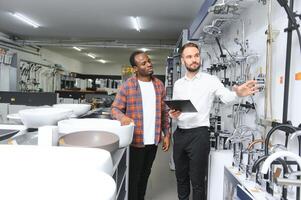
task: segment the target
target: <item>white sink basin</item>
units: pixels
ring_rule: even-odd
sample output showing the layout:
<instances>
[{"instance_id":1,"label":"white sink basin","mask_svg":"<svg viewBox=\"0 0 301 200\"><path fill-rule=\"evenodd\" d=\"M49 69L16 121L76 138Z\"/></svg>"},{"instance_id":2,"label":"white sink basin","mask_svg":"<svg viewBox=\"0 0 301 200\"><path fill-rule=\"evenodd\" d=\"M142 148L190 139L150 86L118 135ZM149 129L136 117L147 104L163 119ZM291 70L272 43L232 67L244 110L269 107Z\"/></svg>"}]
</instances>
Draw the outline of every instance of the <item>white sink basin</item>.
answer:
<instances>
[{"instance_id":1,"label":"white sink basin","mask_svg":"<svg viewBox=\"0 0 301 200\"><path fill-rule=\"evenodd\" d=\"M31 128L37 128L42 126L51 125L56 125L58 121L71 117L72 113L73 113L72 109L68 109L58 108L48 107L50 108L42 108L28 109L19 111L19 114L22 122L26 127Z\"/></svg>"},{"instance_id":2,"label":"white sink basin","mask_svg":"<svg viewBox=\"0 0 301 200\"><path fill-rule=\"evenodd\" d=\"M0 170L0 175L1 179L0 184L1 191L0 198L8 200L17 199L29 199L34 200L49 199L73 199L80 200L85 199L94 200L98 199L109 200L115 199L116 185L112 177L103 171L112 171L112 161L109 152L99 149L86 148L48 147L28 146L0 145L0 157L1 161Z\"/></svg>"},{"instance_id":3,"label":"white sink basin","mask_svg":"<svg viewBox=\"0 0 301 200\"><path fill-rule=\"evenodd\" d=\"M8 114L7 117L9 120L15 122L17 124L22 124L21 118L19 114L20 113L11 113L13 114Z\"/></svg>"},{"instance_id":4,"label":"white sink basin","mask_svg":"<svg viewBox=\"0 0 301 200\"><path fill-rule=\"evenodd\" d=\"M58 130L60 134L68 134L73 132L84 131L107 131L116 134L119 138L119 148L122 148L128 146L132 141L133 133L134 129L134 125L131 125L121 126L120 122L116 120L102 119L69 119L67 120L63 120L58 122Z\"/></svg>"},{"instance_id":5,"label":"white sink basin","mask_svg":"<svg viewBox=\"0 0 301 200\"><path fill-rule=\"evenodd\" d=\"M75 116L76 117L80 116L86 113L91 109L91 105L89 104L54 104L53 107L57 108L61 108L72 109Z\"/></svg>"},{"instance_id":6,"label":"white sink basin","mask_svg":"<svg viewBox=\"0 0 301 200\"><path fill-rule=\"evenodd\" d=\"M44 168L46 171L50 171L69 170L73 169L81 171L84 173L84 171L95 170L104 172L110 175L114 174L113 173L113 163L111 155L108 151L102 149L92 148L70 147L44 146L22 145L0 145L0 157L1 163L4 162L5 164L1 164L0 167L6 166L10 166L17 169L30 168L34 168L38 169L40 167Z\"/></svg>"}]
</instances>

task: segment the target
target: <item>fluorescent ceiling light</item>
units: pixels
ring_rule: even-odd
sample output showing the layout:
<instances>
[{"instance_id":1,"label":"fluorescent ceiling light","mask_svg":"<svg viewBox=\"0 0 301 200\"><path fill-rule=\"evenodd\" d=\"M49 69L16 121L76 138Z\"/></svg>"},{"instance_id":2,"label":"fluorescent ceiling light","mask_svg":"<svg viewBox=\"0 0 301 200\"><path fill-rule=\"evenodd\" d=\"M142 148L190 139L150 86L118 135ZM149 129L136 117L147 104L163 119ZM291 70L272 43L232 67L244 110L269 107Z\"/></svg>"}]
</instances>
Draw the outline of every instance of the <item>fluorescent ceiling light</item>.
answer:
<instances>
[{"instance_id":1,"label":"fluorescent ceiling light","mask_svg":"<svg viewBox=\"0 0 301 200\"><path fill-rule=\"evenodd\" d=\"M36 28L40 27L40 25L27 17L21 14L16 12L17 13L11 13L11 15L12 15L18 19L28 24L29 25L34 26L32 27Z\"/></svg>"},{"instance_id":2,"label":"fluorescent ceiling light","mask_svg":"<svg viewBox=\"0 0 301 200\"><path fill-rule=\"evenodd\" d=\"M144 48L139 49L144 52L149 51L151 49Z\"/></svg>"},{"instance_id":3,"label":"fluorescent ceiling light","mask_svg":"<svg viewBox=\"0 0 301 200\"><path fill-rule=\"evenodd\" d=\"M78 51L81 51L81 49L75 46L72 48Z\"/></svg>"},{"instance_id":4,"label":"fluorescent ceiling light","mask_svg":"<svg viewBox=\"0 0 301 200\"><path fill-rule=\"evenodd\" d=\"M104 64L108 62L107 61L102 59L99 59L98 61Z\"/></svg>"},{"instance_id":5,"label":"fluorescent ceiling light","mask_svg":"<svg viewBox=\"0 0 301 200\"><path fill-rule=\"evenodd\" d=\"M96 56L92 54L89 53L86 55L94 59L96 58Z\"/></svg>"},{"instance_id":6,"label":"fluorescent ceiling light","mask_svg":"<svg viewBox=\"0 0 301 200\"><path fill-rule=\"evenodd\" d=\"M139 18L137 17L131 17L132 22L135 29L136 29L139 33L141 28L140 25Z\"/></svg>"}]
</instances>

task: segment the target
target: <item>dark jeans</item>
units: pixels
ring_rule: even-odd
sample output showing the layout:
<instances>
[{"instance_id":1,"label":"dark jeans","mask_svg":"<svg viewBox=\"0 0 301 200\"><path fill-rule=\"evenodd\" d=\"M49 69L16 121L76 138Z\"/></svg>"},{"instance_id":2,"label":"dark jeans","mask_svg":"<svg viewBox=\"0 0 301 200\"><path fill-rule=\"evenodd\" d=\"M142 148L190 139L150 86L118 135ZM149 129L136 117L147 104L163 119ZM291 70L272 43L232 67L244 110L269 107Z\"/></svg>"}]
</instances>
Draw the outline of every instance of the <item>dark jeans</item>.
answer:
<instances>
[{"instance_id":1,"label":"dark jeans","mask_svg":"<svg viewBox=\"0 0 301 200\"><path fill-rule=\"evenodd\" d=\"M131 200L144 200L145 193L146 191L148 179L151 172L152 165L156 155L157 150L157 146L155 145L145 145L145 147L141 148L134 147L130 146L130 150L129 183L129 194L128 199Z\"/></svg>"},{"instance_id":2,"label":"dark jeans","mask_svg":"<svg viewBox=\"0 0 301 200\"><path fill-rule=\"evenodd\" d=\"M191 129L179 129L178 127L174 133L174 153L173 155L175 164L177 184L178 196L179 200L189 200L190 190L190 181L191 181L193 192L193 200L207 200L207 181L208 161L210 146L208 127L198 127Z\"/></svg>"}]
</instances>

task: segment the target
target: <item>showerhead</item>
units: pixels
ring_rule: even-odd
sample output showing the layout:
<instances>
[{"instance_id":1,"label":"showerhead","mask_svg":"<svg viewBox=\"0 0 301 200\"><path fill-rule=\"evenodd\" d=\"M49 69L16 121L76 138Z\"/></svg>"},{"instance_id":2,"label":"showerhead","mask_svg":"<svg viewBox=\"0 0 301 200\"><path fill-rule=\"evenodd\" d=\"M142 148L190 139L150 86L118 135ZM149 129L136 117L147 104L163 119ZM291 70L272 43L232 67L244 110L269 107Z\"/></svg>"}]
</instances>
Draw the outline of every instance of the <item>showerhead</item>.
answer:
<instances>
[{"instance_id":1,"label":"showerhead","mask_svg":"<svg viewBox=\"0 0 301 200\"><path fill-rule=\"evenodd\" d=\"M250 54L252 55L248 55L246 59L246 62L249 64L256 64L257 63L260 56L259 54Z\"/></svg>"},{"instance_id":2,"label":"showerhead","mask_svg":"<svg viewBox=\"0 0 301 200\"><path fill-rule=\"evenodd\" d=\"M221 29L219 27L212 25L208 25L204 27L203 30L205 33L212 35L217 36L221 34Z\"/></svg>"},{"instance_id":3,"label":"showerhead","mask_svg":"<svg viewBox=\"0 0 301 200\"><path fill-rule=\"evenodd\" d=\"M216 4L210 7L208 11L211 12L213 12L215 14L226 14L230 13L234 14L238 9L238 3L235 1L237 0L225 2L225 0L223 0L223 2L219 4Z\"/></svg>"},{"instance_id":4,"label":"showerhead","mask_svg":"<svg viewBox=\"0 0 301 200\"><path fill-rule=\"evenodd\" d=\"M230 20L234 20L231 18L218 18L214 20L213 20L211 25L208 25L203 28L203 31L208 34L215 36L215 37L220 35L222 32L220 27L222 27L224 23Z\"/></svg>"}]
</instances>

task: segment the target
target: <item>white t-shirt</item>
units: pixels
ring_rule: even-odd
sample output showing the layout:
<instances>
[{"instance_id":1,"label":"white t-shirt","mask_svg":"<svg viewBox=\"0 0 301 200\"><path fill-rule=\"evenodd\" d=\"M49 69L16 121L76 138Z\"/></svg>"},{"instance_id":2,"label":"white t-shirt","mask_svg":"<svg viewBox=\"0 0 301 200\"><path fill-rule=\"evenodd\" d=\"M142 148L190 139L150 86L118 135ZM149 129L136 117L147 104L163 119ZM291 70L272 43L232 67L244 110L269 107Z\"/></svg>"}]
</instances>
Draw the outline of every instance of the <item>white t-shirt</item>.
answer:
<instances>
[{"instance_id":1,"label":"white t-shirt","mask_svg":"<svg viewBox=\"0 0 301 200\"><path fill-rule=\"evenodd\" d=\"M143 125L144 135L143 133L144 139L144 145L148 145L155 144L155 133L156 103L156 96L154 86L152 82L153 81L148 82L144 82L138 80L141 92L142 97L143 115Z\"/></svg>"}]
</instances>

